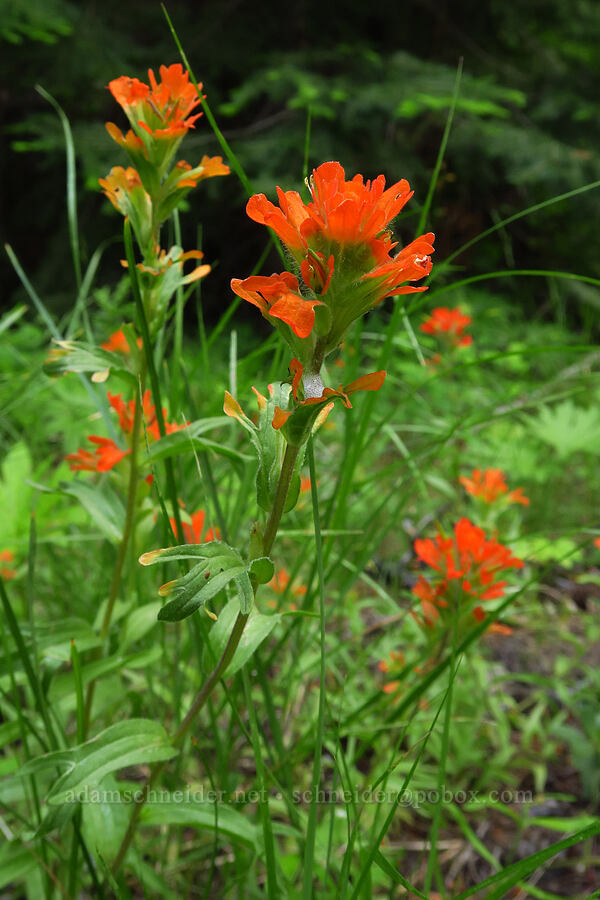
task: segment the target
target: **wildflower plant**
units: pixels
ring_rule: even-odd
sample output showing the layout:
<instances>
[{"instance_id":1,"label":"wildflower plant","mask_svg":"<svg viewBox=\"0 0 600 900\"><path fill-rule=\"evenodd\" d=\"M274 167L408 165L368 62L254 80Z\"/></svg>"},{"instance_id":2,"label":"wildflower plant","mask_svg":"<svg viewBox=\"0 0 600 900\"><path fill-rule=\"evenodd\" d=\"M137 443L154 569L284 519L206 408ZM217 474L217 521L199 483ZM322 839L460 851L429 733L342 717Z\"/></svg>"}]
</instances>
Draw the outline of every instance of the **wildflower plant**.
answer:
<instances>
[{"instance_id":1,"label":"wildflower plant","mask_svg":"<svg viewBox=\"0 0 600 900\"><path fill-rule=\"evenodd\" d=\"M320 163L307 180L307 195L276 187L276 202L249 190L246 215L280 242L284 271L231 278L232 293L252 305L283 339L273 359L274 381L262 385L263 370L253 372L253 397L237 399L236 378L216 401L207 365L202 389L207 396L201 419L162 397L178 371L177 345L171 370L166 362L171 311L181 338L184 292L211 274L202 252L169 241L180 229L164 226L202 180L231 173L220 155L189 163L179 153L187 134L209 120L232 167L248 181L215 123L200 85L180 63L148 70L148 82L122 75L107 85L128 123L107 123L107 132L126 158L99 181L104 195L124 220L124 261L135 306L135 322L122 321L97 344L58 337L45 365L47 374L80 376L99 407L93 431L62 456L73 481L60 484L64 494L77 498L114 539L112 572L99 609L53 665L70 664L55 687L58 712L54 722L35 666L24 673L47 735L30 757L19 772L34 786L38 839L60 828L73 831L66 896L77 896L85 880L77 860L85 860L93 892L123 891L130 873L172 896L139 849L145 828L160 826L170 854L173 825L214 832L207 893L224 885L230 861L217 873L216 850L223 833L260 867L260 889L271 899L288 895L312 900L317 882L332 884L334 867L344 896L363 897L375 866L410 893L412 886L381 851L400 799L394 798L388 818L354 805L344 825L342 861L331 852L339 817L319 810L323 760L328 753L336 784L348 786L373 748L363 734L362 715L371 699L349 711L325 702L329 679L344 683L346 667L368 633L350 591L346 607L327 602L326 579L366 571L375 544L366 537L387 502L398 499L393 518L399 522L413 499L400 477L385 497L378 497L379 462L368 459L364 449L382 428L413 471L411 454L383 413L375 425L369 420L396 345L394 330L406 310L400 297L424 293L431 275L434 234L424 230L402 247L391 228L414 194L407 182L351 175L336 160ZM408 709L429 712L438 696L424 696L437 678L448 673L448 692L432 714L408 783L444 707L446 749L458 655L481 630L508 630L494 621L509 593L510 580L525 564L497 537L496 520L503 508L529 504L522 488L510 490L500 469L478 470L459 476L477 514L466 518L417 531L408 554L408 579L394 595L364 574L382 603L392 604L393 648L377 666L387 682L372 703L384 721L380 739L390 740L391 756L369 787L394 778L406 731L397 740L386 733ZM231 795L238 786L257 786L258 799L242 803L155 803L154 788L179 776L196 779L211 771L205 748L207 734L214 742L221 780ZM389 298L396 304L375 372L362 371L361 319ZM420 328L451 353L471 343L469 315L439 306ZM82 790L119 786L118 771L144 765L135 803L114 813L107 802L94 812L81 801ZM327 510L319 506L321 438L344 407L348 411L340 460L324 446ZM310 796L306 813L298 814L292 768L299 760ZM360 472L355 529L341 527L356 471ZM205 430L227 428L233 419L242 428L245 441L205 439ZM277 537L301 537L301 551L280 561ZM343 348L349 375L332 383L330 358ZM15 555L2 546L0 576L17 581ZM103 676L126 671L127 688L100 690ZM163 629L147 651L129 647L154 627ZM250 746L254 765L237 775L235 755ZM307 709L304 733L293 720L296 693ZM136 697L136 718L119 719L130 689ZM76 684L75 708L62 705L67 677ZM168 652L168 678L154 677L153 663ZM436 849L420 896L432 896ZM344 639L330 649L327 628L334 619ZM148 669L148 691L138 692L140 655ZM52 896L53 864L43 855L47 897ZM248 856L235 857L237 881L246 876ZM48 792L40 805L35 780L43 772ZM153 719L138 715L154 699L161 712ZM281 714L274 700L278 679L285 683ZM299 496L310 492L312 515L309 524ZM436 845L440 806L432 815L431 844ZM14 637L14 617L2 586L2 599ZM99 726L110 701L117 721ZM102 815L111 820L110 840L103 841ZM328 718L336 721L336 737L326 741ZM333 425L333 442L338 452L342 428ZM189 619L189 644L179 624ZM416 666L413 650L427 645ZM368 410L359 421L354 402ZM249 820L255 802L259 825ZM288 847L296 845L297 868ZM164 770L177 757L173 774Z\"/></svg>"}]
</instances>

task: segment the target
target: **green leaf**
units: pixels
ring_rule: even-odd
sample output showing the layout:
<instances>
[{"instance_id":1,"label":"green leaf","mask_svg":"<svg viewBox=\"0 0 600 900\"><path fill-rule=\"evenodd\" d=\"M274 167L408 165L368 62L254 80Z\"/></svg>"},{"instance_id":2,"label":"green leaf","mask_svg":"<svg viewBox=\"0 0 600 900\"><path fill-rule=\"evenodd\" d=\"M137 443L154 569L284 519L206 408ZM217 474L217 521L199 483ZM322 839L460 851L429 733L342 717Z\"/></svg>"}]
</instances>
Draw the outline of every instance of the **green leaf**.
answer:
<instances>
[{"instance_id":1,"label":"green leaf","mask_svg":"<svg viewBox=\"0 0 600 900\"><path fill-rule=\"evenodd\" d=\"M149 649L127 656L120 653L106 658L88 663L81 668L81 680L84 687L94 681L113 672L128 669L144 668L153 664L162 656L162 649L159 645L155 645ZM57 702L68 696L74 695L74 684L73 671L60 673L52 680L48 693L48 699L52 702Z\"/></svg>"},{"instance_id":2,"label":"green leaf","mask_svg":"<svg viewBox=\"0 0 600 900\"><path fill-rule=\"evenodd\" d=\"M167 592L177 596L162 608L158 616L159 620L166 621L178 621L189 616L222 590L230 581L242 575L247 575L244 563L239 561L233 561L229 556L220 556L195 566L189 573L161 588L163 595Z\"/></svg>"},{"instance_id":3,"label":"green leaf","mask_svg":"<svg viewBox=\"0 0 600 900\"><path fill-rule=\"evenodd\" d=\"M600 415L596 407L585 409L578 407L569 399L552 407L544 406L536 417L530 416L525 420L528 427L539 439L553 447L561 459L565 459L578 451L588 452L596 455L600 455Z\"/></svg>"},{"instance_id":4,"label":"green leaf","mask_svg":"<svg viewBox=\"0 0 600 900\"><path fill-rule=\"evenodd\" d=\"M254 592L247 572L244 572L240 575L235 577L234 581L238 591L239 609L241 613L248 614L251 610L254 598Z\"/></svg>"},{"instance_id":5,"label":"green leaf","mask_svg":"<svg viewBox=\"0 0 600 900\"><path fill-rule=\"evenodd\" d=\"M249 568L249 573L254 580L259 584L266 584L273 578L274 572L274 567L273 563L269 557L261 557L251 561Z\"/></svg>"},{"instance_id":6,"label":"green leaf","mask_svg":"<svg viewBox=\"0 0 600 900\"><path fill-rule=\"evenodd\" d=\"M107 774L129 766L171 759L179 752L172 747L162 724L146 719L132 719L111 726L89 741L67 750L56 751L30 761L23 766L20 774L28 775L50 767L58 766L69 769L54 784L47 798L48 803L54 805L77 802L80 795L92 788L96 788Z\"/></svg>"},{"instance_id":7,"label":"green leaf","mask_svg":"<svg viewBox=\"0 0 600 900\"><path fill-rule=\"evenodd\" d=\"M19 879L24 878L27 874L38 866L38 862L34 854L30 851L23 847L18 839L5 842L0 850L0 888L6 887Z\"/></svg>"},{"instance_id":8,"label":"green leaf","mask_svg":"<svg viewBox=\"0 0 600 900\"><path fill-rule=\"evenodd\" d=\"M125 512L122 502L115 492L106 484L96 485L84 480L75 480L71 482L61 482L60 487L62 492L76 498L83 506L105 536L110 540L116 542L121 541L125 519Z\"/></svg>"},{"instance_id":9,"label":"green leaf","mask_svg":"<svg viewBox=\"0 0 600 900\"><path fill-rule=\"evenodd\" d=\"M174 547L164 548L146 552L140 556L139 562L145 566L172 561L191 559L201 559L206 560L229 554L236 561L241 561L239 554L225 543L218 541L206 542L208 543L178 545Z\"/></svg>"},{"instance_id":10,"label":"green leaf","mask_svg":"<svg viewBox=\"0 0 600 900\"><path fill-rule=\"evenodd\" d=\"M162 621L178 621L192 614L223 589L230 581L235 580L239 593L239 608L246 613L252 605L253 593L245 563L238 552L221 541L214 541L202 544L180 545L176 547L151 551L142 555L139 561L144 565L152 565L160 562L189 559L198 559L203 560L184 575L162 586L158 592L163 596L175 596L159 612L158 619Z\"/></svg>"},{"instance_id":11,"label":"green leaf","mask_svg":"<svg viewBox=\"0 0 600 900\"><path fill-rule=\"evenodd\" d=\"M27 481L31 474L32 466L31 455L25 443L20 442L13 445L3 458L1 467L0 490L0 508L5 512L0 519L0 550L9 547L22 539L23 535L28 533L31 504L31 488Z\"/></svg>"},{"instance_id":12,"label":"green leaf","mask_svg":"<svg viewBox=\"0 0 600 900\"><path fill-rule=\"evenodd\" d=\"M104 778L98 786L99 797L97 802L82 803L82 829L86 843L96 854L100 854L105 859L111 861L115 858L126 830L131 811L125 802L110 802L111 798L115 798L123 793L123 785L116 781L111 773ZM135 789L140 789L138 784Z\"/></svg>"},{"instance_id":13,"label":"green leaf","mask_svg":"<svg viewBox=\"0 0 600 900\"><path fill-rule=\"evenodd\" d=\"M99 645L101 641L98 635L86 621L74 617L52 622L36 623L35 630L35 648L40 659L58 660L68 662L71 654L71 640L75 641L78 650L83 651ZM5 656L0 664L0 676L20 668L19 653L15 652ZM34 644L31 634L30 625L21 622L20 629L27 651L32 652Z\"/></svg>"},{"instance_id":14,"label":"green leaf","mask_svg":"<svg viewBox=\"0 0 600 900\"><path fill-rule=\"evenodd\" d=\"M158 614L161 608L161 602L155 601L144 605L132 611L127 617L120 635L120 646L121 650L125 650L128 646L144 637L156 624Z\"/></svg>"},{"instance_id":15,"label":"green leaf","mask_svg":"<svg viewBox=\"0 0 600 900\"><path fill-rule=\"evenodd\" d=\"M92 345L81 342L60 340L55 342L58 346L52 349L43 367L48 375L59 375L71 372L78 373L101 373L105 375L112 374L124 380L130 385L137 387L136 375L133 368L133 356L126 354L106 351Z\"/></svg>"},{"instance_id":16,"label":"green leaf","mask_svg":"<svg viewBox=\"0 0 600 900\"><path fill-rule=\"evenodd\" d=\"M214 834L216 823L219 832L231 840L238 841L257 850L258 843L258 831L246 816L231 807L221 803L215 804L205 800L186 799L182 802L169 801L156 803L148 802L143 809L140 820L143 825L163 825L190 826L208 831ZM192 796L196 794L204 794L204 790L192 792Z\"/></svg>"},{"instance_id":17,"label":"green leaf","mask_svg":"<svg viewBox=\"0 0 600 900\"><path fill-rule=\"evenodd\" d=\"M273 629L281 620L281 616L277 614L267 616L262 614L254 607L250 614L239 644L231 661L223 677L229 677L239 671L251 657L260 644L266 639ZM217 621L212 627L209 634L209 641L212 653L206 648L203 657L203 664L206 671L212 670L215 659L219 660L227 643L239 610L238 602L232 599L220 613Z\"/></svg>"},{"instance_id":18,"label":"green leaf","mask_svg":"<svg viewBox=\"0 0 600 900\"><path fill-rule=\"evenodd\" d=\"M199 438L200 433L231 424L231 419L225 416L198 420L189 424L183 429L171 433L153 443L149 449L150 461L155 462L180 454L189 453L192 449L204 451L210 450L229 459L234 463L243 464L251 458L239 452L223 443Z\"/></svg>"}]
</instances>

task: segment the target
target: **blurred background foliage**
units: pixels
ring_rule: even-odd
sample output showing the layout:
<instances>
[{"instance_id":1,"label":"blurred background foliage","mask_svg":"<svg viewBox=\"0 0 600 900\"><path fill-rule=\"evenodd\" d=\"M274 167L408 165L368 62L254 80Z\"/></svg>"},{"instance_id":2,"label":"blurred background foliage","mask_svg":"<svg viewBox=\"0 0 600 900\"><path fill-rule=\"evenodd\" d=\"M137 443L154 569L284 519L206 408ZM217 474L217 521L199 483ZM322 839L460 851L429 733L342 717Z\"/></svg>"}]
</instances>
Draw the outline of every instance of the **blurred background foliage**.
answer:
<instances>
[{"instance_id":1,"label":"blurred background foliage","mask_svg":"<svg viewBox=\"0 0 600 900\"><path fill-rule=\"evenodd\" d=\"M408 179L416 193L406 218L397 229L403 243L412 237L436 158L453 91L458 60L464 57L464 73L454 122L428 225L437 233L437 262L486 228L514 212L600 178L600 101L596 90L600 73L600 6L593 0L535 0L525 5L493 0L484 4L423 0L393 4L346 3L334 9L314 0L299 0L284 12L279 1L206 0L200 5L171 0L168 9L212 109L257 190L273 195L275 183L287 189L301 186L308 120L310 115L309 167L327 159L339 159L349 172ZM0 0L1 237L11 244L48 307L57 314L72 309L75 293L68 237L65 197L65 154L62 127L54 111L33 87L39 83L62 105L72 125L78 164L78 207L84 264L102 240L117 238L104 255L96 285L111 285L118 279L120 219L98 191L97 179L125 159L103 129L107 119L126 124L105 86L110 79L124 73L145 78L147 68L179 60L158 2L68 2L64 0ZM591 191L515 222L459 257L455 263L471 275L504 268L553 268L600 277L596 227L597 192ZM192 215L184 216L184 245L189 249L201 238L208 260L217 266L203 286L203 300L209 321L230 302L229 278L249 274L264 246L264 232L244 216L245 195L239 182L233 177L204 185L190 196ZM538 315L554 314L555 294L544 279L503 279L488 285ZM592 320L598 303L595 290L576 282L561 282L560 301L573 328ZM221 150L203 119L184 145L188 162ZM4 254L0 260L4 307L25 298ZM264 271L273 271L280 264L273 254Z\"/></svg>"}]
</instances>

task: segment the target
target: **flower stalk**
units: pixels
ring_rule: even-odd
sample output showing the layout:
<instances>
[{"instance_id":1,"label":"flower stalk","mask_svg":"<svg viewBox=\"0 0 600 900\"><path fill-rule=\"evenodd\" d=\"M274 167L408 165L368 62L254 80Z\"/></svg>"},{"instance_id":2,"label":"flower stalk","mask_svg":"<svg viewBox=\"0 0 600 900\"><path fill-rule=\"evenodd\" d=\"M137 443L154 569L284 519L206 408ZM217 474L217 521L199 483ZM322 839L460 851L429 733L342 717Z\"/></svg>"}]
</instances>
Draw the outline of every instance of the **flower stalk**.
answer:
<instances>
[{"instance_id":1,"label":"flower stalk","mask_svg":"<svg viewBox=\"0 0 600 900\"><path fill-rule=\"evenodd\" d=\"M129 473L127 499L124 528L113 572L108 600L101 627L100 636L102 645L107 637L126 559L135 520L138 480L138 451L142 417L142 401L145 372L141 372L140 381L140 390L136 393L132 435L131 452L129 462ZM84 718L84 735L86 735L89 727L92 705L96 681L92 680L88 687L86 696Z\"/></svg>"},{"instance_id":2,"label":"flower stalk","mask_svg":"<svg viewBox=\"0 0 600 900\"><path fill-rule=\"evenodd\" d=\"M240 611L237 617L225 648L215 667L206 679L196 696L186 715L173 735L172 742L175 747L180 747L201 710L211 695L227 669L241 640L249 615ZM268 556L274 543L283 513L294 470L299 448L288 444L283 460L277 489L262 541L262 551L264 556ZM142 810L149 797L150 791L164 768L165 762L160 762L153 767L144 787L142 797L134 808L119 850L112 866L112 872L116 873L120 868L133 838ZM258 585L254 585L254 593Z\"/></svg>"}]
</instances>

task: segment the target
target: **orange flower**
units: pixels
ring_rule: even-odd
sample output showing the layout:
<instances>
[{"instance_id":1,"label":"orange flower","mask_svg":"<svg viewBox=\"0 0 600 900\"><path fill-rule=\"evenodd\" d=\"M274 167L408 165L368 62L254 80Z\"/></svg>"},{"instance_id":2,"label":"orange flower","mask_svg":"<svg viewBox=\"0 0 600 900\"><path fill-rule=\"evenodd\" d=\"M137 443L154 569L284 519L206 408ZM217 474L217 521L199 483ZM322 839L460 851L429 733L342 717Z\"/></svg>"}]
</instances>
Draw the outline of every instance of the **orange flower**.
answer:
<instances>
[{"instance_id":1,"label":"orange flower","mask_svg":"<svg viewBox=\"0 0 600 900\"><path fill-rule=\"evenodd\" d=\"M421 324L420 329L425 333L445 338L453 346L466 346L472 344L472 336L462 334L465 328L472 320L470 316L461 313L459 309L452 309L445 307L436 307L426 321Z\"/></svg>"},{"instance_id":2,"label":"orange flower","mask_svg":"<svg viewBox=\"0 0 600 900\"><path fill-rule=\"evenodd\" d=\"M483 530L475 526L467 518L463 518L455 525L452 537L447 537L439 531L433 539L417 539L414 546L417 557L437 573L428 579L420 575L412 591L421 601L422 617L414 616L423 625L431 629L442 617L449 627L453 617L453 604L459 603L460 616L464 612L471 614L480 622L485 616L480 602L503 597L507 582L498 578L507 569L521 569L524 563L513 555L509 549L494 539L488 541ZM494 630L506 632L506 625ZM454 584L459 590L459 595L453 588ZM477 601L475 607L468 601Z\"/></svg>"},{"instance_id":3,"label":"orange flower","mask_svg":"<svg viewBox=\"0 0 600 900\"><path fill-rule=\"evenodd\" d=\"M441 577L434 582L434 589L422 576L413 590L417 595L436 606L446 605L444 600L440 601L449 582L457 581L465 593L483 600L503 597L506 581L497 581L497 576L504 570L511 568L521 569L524 563L512 555L509 549L494 539L488 540L483 529L476 527L467 518L461 518L454 528L454 536L446 538L439 531L434 539L416 539L414 546L418 558L435 570Z\"/></svg>"},{"instance_id":4,"label":"orange flower","mask_svg":"<svg viewBox=\"0 0 600 900\"><path fill-rule=\"evenodd\" d=\"M192 188L196 186L199 181L216 176L222 176L230 174L230 168L223 161L221 156L211 157L204 155L199 165L195 167L192 166L184 160L177 162L174 168L178 188Z\"/></svg>"},{"instance_id":5,"label":"orange flower","mask_svg":"<svg viewBox=\"0 0 600 900\"><path fill-rule=\"evenodd\" d=\"M107 394L111 407L118 413L121 430L126 434L132 434L135 409L135 400L130 400L127 404L123 400L121 394L113 395ZM159 440L160 434L155 407L151 402L150 390L144 393L142 400L142 411L147 433L154 440ZM163 410L163 416L165 423L165 430L166 434L182 429L185 425L172 424L167 421L165 408Z\"/></svg>"},{"instance_id":6,"label":"orange flower","mask_svg":"<svg viewBox=\"0 0 600 900\"><path fill-rule=\"evenodd\" d=\"M187 543L194 544L206 543L220 539L220 535L219 530L210 528L204 533L205 514L204 510L200 509L191 515L191 522L182 521L183 530ZM170 523L174 533L176 530L176 525L174 517L169 519Z\"/></svg>"},{"instance_id":7,"label":"orange flower","mask_svg":"<svg viewBox=\"0 0 600 900\"><path fill-rule=\"evenodd\" d=\"M406 661L404 655L400 652L392 651L387 660L380 660L377 665L379 670L384 673L390 675L399 675L406 666ZM400 687L402 683L402 679L396 679L383 685L382 691L387 694L395 693Z\"/></svg>"},{"instance_id":8,"label":"orange flower","mask_svg":"<svg viewBox=\"0 0 600 900\"><path fill-rule=\"evenodd\" d=\"M119 329L111 334L106 342L101 344L101 348L108 351L126 354L130 353L130 347L126 337L122 329ZM136 342L138 347L142 348L142 339L138 338Z\"/></svg>"},{"instance_id":9,"label":"orange flower","mask_svg":"<svg viewBox=\"0 0 600 900\"><path fill-rule=\"evenodd\" d=\"M134 167L125 168L118 166L112 168L108 176L99 179L99 183L103 189L103 192L115 208L125 215L129 215L131 207L130 195L137 191L140 197L144 198L148 210L150 211L150 199L143 187L138 173Z\"/></svg>"},{"instance_id":10,"label":"orange flower","mask_svg":"<svg viewBox=\"0 0 600 900\"><path fill-rule=\"evenodd\" d=\"M337 162L326 162L313 171L310 181L311 202L305 205L298 192L277 190L279 206L275 205L262 194L253 196L247 203L247 214L255 221L273 229L292 254L299 265L308 296L319 300L328 308L329 316L323 316L323 327L319 334L320 353L324 356L338 346L349 325L387 296L426 290L406 283L420 279L430 273L434 235L430 233L421 236L392 257L391 252L396 246L388 226L412 195L408 183L403 179L385 190L385 177L381 175L373 181L364 181L361 174L346 182L344 168ZM308 358L303 354L303 362L308 364Z\"/></svg>"},{"instance_id":11,"label":"orange flower","mask_svg":"<svg viewBox=\"0 0 600 900\"><path fill-rule=\"evenodd\" d=\"M276 573L268 584L271 589L278 594L284 594L288 588L290 581L290 576L286 569L281 569ZM293 595L298 597L303 596L307 593L307 587L303 585L297 585L290 591Z\"/></svg>"},{"instance_id":12,"label":"orange flower","mask_svg":"<svg viewBox=\"0 0 600 900\"><path fill-rule=\"evenodd\" d=\"M306 205L296 191L283 192L278 186L279 209L262 194L249 198L247 212L250 218L273 229L294 254L301 250L302 256L309 247L324 254L326 245L367 244L376 260L384 260L390 248L390 234L384 230L412 196L408 182L404 179L385 190L385 178L382 174L372 182L365 181L360 173L347 183L344 168L337 162L326 162L313 171L309 185L312 201Z\"/></svg>"},{"instance_id":13,"label":"orange flower","mask_svg":"<svg viewBox=\"0 0 600 900\"><path fill-rule=\"evenodd\" d=\"M87 438L91 443L96 445L95 453L81 448L76 453L65 456L71 470L106 472L110 470L131 452L131 449L123 450L111 439L93 435ZM131 444L135 411L135 399L127 403L123 400L121 394L112 395L109 391L107 395L111 406L118 414L120 428ZM150 390L144 393L142 400L142 411L148 437L152 441L160 439L160 435L155 408L151 401ZM166 410L162 409L165 420L165 428L167 435L186 426L173 424L166 421ZM147 479L151 484L151 475Z\"/></svg>"},{"instance_id":14,"label":"orange flower","mask_svg":"<svg viewBox=\"0 0 600 900\"><path fill-rule=\"evenodd\" d=\"M12 568L8 566L0 566L0 576L7 580L14 578L16 575L16 571ZM0 563L13 563L15 558L13 553L8 550L2 550L0 553Z\"/></svg>"},{"instance_id":15,"label":"orange flower","mask_svg":"<svg viewBox=\"0 0 600 900\"><path fill-rule=\"evenodd\" d=\"M528 507L530 501L523 493L523 489L520 487L508 493L505 475L501 470L492 468L484 470L478 468L473 470L470 477L460 476L459 480L469 494L479 498L488 504L494 504L500 497L511 503L519 503Z\"/></svg>"},{"instance_id":16,"label":"orange flower","mask_svg":"<svg viewBox=\"0 0 600 900\"><path fill-rule=\"evenodd\" d=\"M74 471L79 470L105 472L110 470L132 451L128 450L124 451L111 439L92 435L87 438L92 443L98 445L95 453L79 448L77 453L66 455L65 460L69 462L70 469Z\"/></svg>"},{"instance_id":17,"label":"orange flower","mask_svg":"<svg viewBox=\"0 0 600 900\"><path fill-rule=\"evenodd\" d=\"M600 538L597 538L593 540L594 545L599 549L600 549Z\"/></svg>"},{"instance_id":18,"label":"orange flower","mask_svg":"<svg viewBox=\"0 0 600 900\"><path fill-rule=\"evenodd\" d=\"M295 335L301 338L306 338L312 330L315 319L314 307L322 304L317 300L307 300L301 295L297 277L287 271L269 276L252 276L246 279L232 279L231 288L237 295L258 307L265 318L272 317L280 320L290 326Z\"/></svg>"},{"instance_id":19,"label":"orange flower","mask_svg":"<svg viewBox=\"0 0 600 900\"><path fill-rule=\"evenodd\" d=\"M189 75L180 64L174 64L168 67L161 65L159 71L161 82L157 83L153 70L148 70L150 86L134 78L123 76L111 81L108 86L113 96L122 107L135 131L140 127L154 138L182 138L202 114L189 115L201 102L195 87L189 81Z\"/></svg>"}]
</instances>

